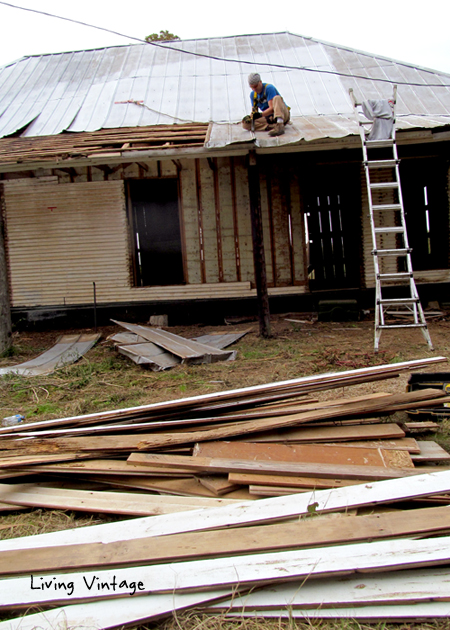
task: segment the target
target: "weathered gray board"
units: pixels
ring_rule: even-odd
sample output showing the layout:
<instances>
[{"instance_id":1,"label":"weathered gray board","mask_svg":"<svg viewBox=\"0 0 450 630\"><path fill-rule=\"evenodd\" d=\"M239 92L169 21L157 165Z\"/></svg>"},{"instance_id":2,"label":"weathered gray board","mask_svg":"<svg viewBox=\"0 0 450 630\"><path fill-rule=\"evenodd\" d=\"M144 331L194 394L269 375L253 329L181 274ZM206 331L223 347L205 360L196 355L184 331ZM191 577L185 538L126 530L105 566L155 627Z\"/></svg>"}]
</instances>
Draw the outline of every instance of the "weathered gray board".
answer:
<instances>
[{"instance_id":1,"label":"weathered gray board","mask_svg":"<svg viewBox=\"0 0 450 630\"><path fill-rule=\"evenodd\" d=\"M54 346L34 359L18 365L4 368L0 368L0 375L11 374L16 374L26 376L32 376L48 374L61 367L75 362L91 348L100 339L100 334L93 333L89 334L82 334L64 335L59 338Z\"/></svg>"}]
</instances>

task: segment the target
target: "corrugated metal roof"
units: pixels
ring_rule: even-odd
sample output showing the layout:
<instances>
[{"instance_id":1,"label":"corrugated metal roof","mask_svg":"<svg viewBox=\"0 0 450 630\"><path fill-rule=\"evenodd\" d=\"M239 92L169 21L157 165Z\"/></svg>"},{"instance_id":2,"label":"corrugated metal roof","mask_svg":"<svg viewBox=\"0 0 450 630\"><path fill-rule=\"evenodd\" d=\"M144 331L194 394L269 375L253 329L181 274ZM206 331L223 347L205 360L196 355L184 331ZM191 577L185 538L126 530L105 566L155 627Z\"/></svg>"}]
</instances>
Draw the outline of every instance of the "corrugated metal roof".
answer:
<instances>
[{"instance_id":1,"label":"corrugated metal roof","mask_svg":"<svg viewBox=\"0 0 450 630\"><path fill-rule=\"evenodd\" d=\"M290 108L292 117L323 117L349 117L353 112L347 89L353 88L359 100L391 97L393 83L399 83L397 114L401 116L415 116L415 122L424 127L431 125L427 117L440 117L439 125L450 123L450 86L450 75L438 72L285 32L281 33L179 41L156 46L141 44L27 57L0 69L0 137L15 134L26 136L54 135L66 131L78 132L114 128L197 122L238 122L250 109L249 90L246 77L250 71L259 71L264 81L275 84ZM403 81L418 85L400 85ZM377 77L389 82L376 82ZM277 63L279 67L264 66ZM339 76L336 72L352 76Z\"/></svg>"}]
</instances>

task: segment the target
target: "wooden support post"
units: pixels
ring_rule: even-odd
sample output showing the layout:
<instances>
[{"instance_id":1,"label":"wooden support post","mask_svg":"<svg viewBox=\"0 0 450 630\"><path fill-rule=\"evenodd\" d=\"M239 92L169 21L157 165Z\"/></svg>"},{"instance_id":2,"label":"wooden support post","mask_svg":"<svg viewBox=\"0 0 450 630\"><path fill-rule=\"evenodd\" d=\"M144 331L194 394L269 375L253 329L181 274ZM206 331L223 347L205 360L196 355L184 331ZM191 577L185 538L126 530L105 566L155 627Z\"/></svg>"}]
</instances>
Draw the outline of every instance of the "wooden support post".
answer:
<instances>
[{"instance_id":1,"label":"wooden support post","mask_svg":"<svg viewBox=\"0 0 450 630\"><path fill-rule=\"evenodd\" d=\"M258 313L259 318L260 336L267 338L271 336L269 304L268 294L262 222L261 203L259 175L259 171L255 151L249 152L248 174L251 217L253 249L255 276L255 280L257 291Z\"/></svg>"}]
</instances>

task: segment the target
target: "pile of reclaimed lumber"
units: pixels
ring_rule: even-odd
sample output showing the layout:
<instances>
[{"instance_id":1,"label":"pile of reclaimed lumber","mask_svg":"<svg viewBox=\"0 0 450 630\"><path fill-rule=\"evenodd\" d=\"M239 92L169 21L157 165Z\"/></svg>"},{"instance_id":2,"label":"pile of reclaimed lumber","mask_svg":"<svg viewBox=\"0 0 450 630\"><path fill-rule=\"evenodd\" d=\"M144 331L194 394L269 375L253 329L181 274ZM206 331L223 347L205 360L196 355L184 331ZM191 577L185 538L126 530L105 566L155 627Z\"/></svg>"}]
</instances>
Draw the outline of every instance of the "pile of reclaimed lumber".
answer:
<instances>
[{"instance_id":1,"label":"pile of reclaimed lumber","mask_svg":"<svg viewBox=\"0 0 450 630\"><path fill-rule=\"evenodd\" d=\"M153 619L177 610L200 606L207 613L236 615L410 619L449 616L448 590L450 554L450 479L449 456L435 441L414 439L408 432L408 423L398 424L385 419L396 411L444 404L449 397L435 389L351 397L340 395L319 403L313 393L398 376L401 372L427 368L445 358L436 358L313 376L131 408L0 428L0 500L2 509L32 506L135 515L141 518L0 542L0 607L11 614L38 606L46 611L0 623L0 630L87 626L107 629Z\"/></svg>"}]
</instances>

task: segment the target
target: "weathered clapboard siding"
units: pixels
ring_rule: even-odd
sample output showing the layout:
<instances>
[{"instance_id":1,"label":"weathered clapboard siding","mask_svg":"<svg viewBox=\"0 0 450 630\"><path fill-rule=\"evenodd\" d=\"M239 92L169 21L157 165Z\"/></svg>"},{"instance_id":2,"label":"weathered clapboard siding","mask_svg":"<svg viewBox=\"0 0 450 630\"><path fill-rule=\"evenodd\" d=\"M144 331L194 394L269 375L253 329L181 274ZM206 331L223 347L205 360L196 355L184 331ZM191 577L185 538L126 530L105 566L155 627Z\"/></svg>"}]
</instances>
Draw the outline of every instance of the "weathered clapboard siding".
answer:
<instances>
[{"instance_id":1,"label":"weathered clapboard siding","mask_svg":"<svg viewBox=\"0 0 450 630\"><path fill-rule=\"evenodd\" d=\"M292 275L295 284L305 285L307 282L307 272L305 236L305 227L304 218L301 195L300 185L297 172L291 171L290 178L291 219L293 258L293 270Z\"/></svg>"},{"instance_id":2,"label":"weathered clapboard siding","mask_svg":"<svg viewBox=\"0 0 450 630\"><path fill-rule=\"evenodd\" d=\"M274 255L273 243L272 220L272 210L270 200L270 185L264 169L261 168L260 175L261 208L264 246L265 252L266 274L267 282L269 286L274 286L274 273L276 262Z\"/></svg>"},{"instance_id":3,"label":"weathered clapboard siding","mask_svg":"<svg viewBox=\"0 0 450 630\"><path fill-rule=\"evenodd\" d=\"M186 250L187 270L188 277L184 279L190 284L197 284L202 283L200 259L200 240L199 231L197 194L195 164L194 161L184 161L180 173L181 182L180 183L183 205L184 228L186 241L185 246Z\"/></svg>"},{"instance_id":4,"label":"weathered clapboard siding","mask_svg":"<svg viewBox=\"0 0 450 630\"><path fill-rule=\"evenodd\" d=\"M227 297L249 297L254 295L254 265L246 158L184 159L176 164L171 160L122 166L113 168L57 169L42 178L25 178L3 181L12 304L19 307L84 304L93 303L93 282L95 282L97 303L104 303ZM125 180L142 178L175 177L179 175L179 208L184 257L185 284L177 286L134 287L131 269L132 242L128 221ZM299 292L305 284L304 230L298 181L276 165L276 160L267 160L261 169L261 199L268 282L272 294Z\"/></svg>"},{"instance_id":5,"label":"weathered clapboard siding","mask_svg":"<svg viewBox=\"0 0 450 630\"><path fill-rule=\"evenodd\" d=\"M276 267L274 280L275 286L292 285L291 262L291 247L289 233L290 195L287 194L287 188L288 184L287 175L284 170L285 164L280 164L276 163L271 165L268 175L270 179L271 195L272 215L273 245L275 252Z\"/></svg>"},{"instance_id":6,"label":"weathered clapboard siding","mask_svg":"<svg viewBox=\"0 0 450 630\"><path fill-rule=\"evenodd\" d=\"M241 269L241 281L247 281L254 282L254 270L250 208L248 181L245 158L239 157L235 159L235 173L238 225Z\"/></svg>"},{"instance_id":7,"label":"weathered clapboard siding","mask_svg":"<svg viewBox=\"0 0 450 630\"><path fill-rule=\"evenodd\" d=\"M218 238L218 233L216 223L216 211L214 181L214 175L213 171L210 167L207 160L198 160L199 166L199 175L201 182L201 196L204 252L205 282L219 282Z\"/></svg>"},{"instance_id":8,"label":"weathered clapboard siding","mask_svg":"<svg viewBox=\"0 0 450 630\"><path fill-rule=\"evenodd\" d=\"M12 301L14 305L67 304L92 302L94 281L101 300L108 300L110 295L129 284L129 253L123 182L89 182L81 184L31 184L24 186L4 186L8 250Z\"/></svg>"},{"instance_id":9,"label":"weathered clapboard siding","mask_svg":"<svg viewBox=\"0 0 450 630\"><path fill-rule=\"evenodd\" d=\"M235 231L235 222L233 212L233 183L231 169L232 167L230 158L218 158L216 162L219 194L221 229L221 239L223 274L223 282L234 282L239 279L238 272L238 259L236 255L236 248L238 239L238 235Z\"/></svg>"},{"instance_id":10,"label":"weathered clapboard siding","mask_svg":"<svg viewBox=\"0 0 450 630\"><path fill-rule=\"evenodd\" d=\"M26 184L5 184L4 188L12 302L14 306L28 306L84 304L93 302L93 281L96 285L98 303L157 300L194 299L198 297L236 297L249 295L250 283L230 283L219 286L215 283L174 287L132 287L130 276L130 251L123 182L90 182L74 184L36 183L32 180Z\"/></svg>"}]
</instances>

